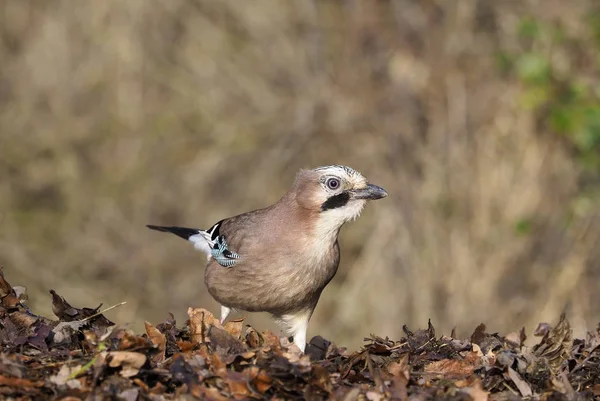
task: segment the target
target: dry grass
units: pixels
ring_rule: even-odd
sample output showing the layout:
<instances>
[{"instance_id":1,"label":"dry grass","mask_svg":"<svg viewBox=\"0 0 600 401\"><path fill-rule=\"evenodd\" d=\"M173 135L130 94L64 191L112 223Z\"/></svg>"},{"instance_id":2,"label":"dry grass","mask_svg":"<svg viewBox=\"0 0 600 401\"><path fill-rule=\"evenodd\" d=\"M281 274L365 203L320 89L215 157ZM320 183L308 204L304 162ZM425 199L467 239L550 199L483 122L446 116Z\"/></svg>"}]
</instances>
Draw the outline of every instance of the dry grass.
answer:
<instances>
[{"instance_id":1,"label":"dry grass","mask_svg":"<svg viewBox=\"0 0 600 401\"><path fill-rule=\"evenodd\" d=\"M215 307L203 286L202 257L178 240L145 230L145 223L209 226L221 218L272 203L287 189L297 168L335 163L349 164L389 191L391 197L370 206L361 219L341 231L342 262L339 274L323 295L308 335L318 334L355 347L369 331L398 338L403 323L423 326L429 317L444 332L455 326L465 336L481 321L492 322L490 329L504 332L555 318L566 307L575 329L593 328L600 319L598 288L600 221L592 219L599 203L581 197L579 167L560 138L537 127L534 115L519 103L523 87L512 77L499 74L495 61L499 52L518 48L517 25L523 15L560 23L585 43L589 35L580 23L592 0L500 2L482 0L365 2L357 1L144 1L138 0L93 2L8 0L0 8L0 133L0 259L11 282L28 286L32 307L45 315L49 287L79 305L129 301L110 318L140 326L144 320L158 321L172 310L182 320L188 305ZM530 232L520 235L515 227L522 221L531 221ZM577 74L578 65L572 62L567 73Z\"/></svg>"}]
</instances>

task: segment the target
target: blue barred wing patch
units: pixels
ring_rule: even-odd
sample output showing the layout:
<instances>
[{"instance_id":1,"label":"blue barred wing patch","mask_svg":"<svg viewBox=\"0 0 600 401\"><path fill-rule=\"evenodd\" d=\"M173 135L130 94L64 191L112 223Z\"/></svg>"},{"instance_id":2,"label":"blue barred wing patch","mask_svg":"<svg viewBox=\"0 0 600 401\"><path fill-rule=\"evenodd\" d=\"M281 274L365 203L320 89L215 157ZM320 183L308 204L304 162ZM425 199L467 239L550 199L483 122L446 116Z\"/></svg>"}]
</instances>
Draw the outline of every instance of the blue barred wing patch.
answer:
<instances>
[{"instance_id":1,"label":"blue barred wing patch","mask_svg":"<svg viewBox=\"0 0 600 401\"><path fill-rule=\"evenodd\" d=\"M241 258L238 254L229 250L228 247L225 236L221 235L221 236L216 237L215 242L211 250L211 254L215 261L221 265L225 267L231 267Z\"/></svg>"}]
</instances>

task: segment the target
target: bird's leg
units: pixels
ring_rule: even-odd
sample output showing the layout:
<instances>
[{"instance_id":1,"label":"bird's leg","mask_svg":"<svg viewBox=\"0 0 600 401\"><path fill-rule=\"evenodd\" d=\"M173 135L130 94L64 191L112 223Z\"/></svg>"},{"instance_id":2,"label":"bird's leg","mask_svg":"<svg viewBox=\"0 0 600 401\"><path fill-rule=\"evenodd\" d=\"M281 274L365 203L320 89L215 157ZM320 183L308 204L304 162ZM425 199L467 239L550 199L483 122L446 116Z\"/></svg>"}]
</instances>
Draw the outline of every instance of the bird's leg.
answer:
<instances>
[{"instance_id":1,"label":"bird's leg","mask_svg":"<svg viewBox=\"0 0 600 401\"><path fill-rule=\"evenodd\" d=\"M293 338L293 342L298 346L303 353L304 353L306 345L306 337L308 322L307 320L304 324L299 326L296 331L292 333Z\"/></svg>"},{"instance_id":2,"label":"bird's leg","mask_svg":"<svg viewBox=\"0 0 600 401\"><path fill-rule=\"evenodd\" d=\"M220 322L222 325L230 313L232 309L222 305L221 306Z\"/></svg>"},{"instance_id":3,"label":"bird's leg","mask_svg":"<svg viewBox=\"0 0 600 401\"><path fill-rule=\"evenodd\" d=\"M292 314L281 315L276 317L277 320L287 334L293 336L293 341L300 349L303 353L305 351L306 343L306 336L308 323L312 314L312 310L304 311Z\"/></svg>"}]
</instances>

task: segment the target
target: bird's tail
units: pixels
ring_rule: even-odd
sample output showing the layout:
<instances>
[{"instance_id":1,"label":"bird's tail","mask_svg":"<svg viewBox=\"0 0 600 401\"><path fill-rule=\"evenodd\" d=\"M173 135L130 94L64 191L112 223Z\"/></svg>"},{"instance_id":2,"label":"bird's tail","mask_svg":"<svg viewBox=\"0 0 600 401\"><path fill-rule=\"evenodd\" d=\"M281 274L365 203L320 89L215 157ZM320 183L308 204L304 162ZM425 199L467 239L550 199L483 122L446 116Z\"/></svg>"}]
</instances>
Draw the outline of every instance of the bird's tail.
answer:
<instances>
[{"instance_id":1,"label":"bird's tail","mask_svg":"<svg viewBox=\"0 0 600 401\"><path fill-rule=\"evenodd\" d=\"M178 236L184 239L189 240L191 236L199 234L201 230L189 228L172 226L171 227L163 226L147 225L148 228L159 231L165 232L169 232Z\"/></svg>"}]
</instances>

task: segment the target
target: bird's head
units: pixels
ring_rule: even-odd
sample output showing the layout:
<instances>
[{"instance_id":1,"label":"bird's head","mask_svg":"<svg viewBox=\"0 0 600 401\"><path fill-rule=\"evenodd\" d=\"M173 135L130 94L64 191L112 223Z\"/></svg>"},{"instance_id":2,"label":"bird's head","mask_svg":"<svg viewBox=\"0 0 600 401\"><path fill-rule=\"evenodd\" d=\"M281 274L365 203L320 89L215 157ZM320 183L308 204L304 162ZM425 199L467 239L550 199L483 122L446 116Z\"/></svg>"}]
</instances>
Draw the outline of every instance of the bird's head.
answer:
<instances>
[{"instance_id":1,"label":"bird's head","mask_svg":"<svg viewBox=\"0 0 600 401\"><path fill-rule=\"evenodd\" d=\"M357 218L368 200L382 199L388 195L383 188L369 183L365 177L351 167L336 165L319 167L311 170L301 170L296 177L295 189L297 202L303 207L312 211L319 213L319 221L327 229L336 230L346 222Z\"/></svg>"}]
</instances>

